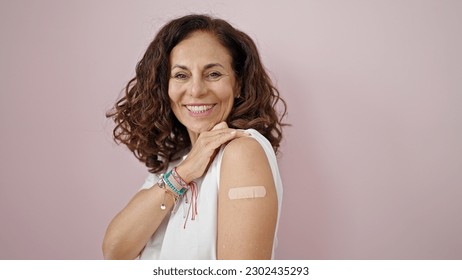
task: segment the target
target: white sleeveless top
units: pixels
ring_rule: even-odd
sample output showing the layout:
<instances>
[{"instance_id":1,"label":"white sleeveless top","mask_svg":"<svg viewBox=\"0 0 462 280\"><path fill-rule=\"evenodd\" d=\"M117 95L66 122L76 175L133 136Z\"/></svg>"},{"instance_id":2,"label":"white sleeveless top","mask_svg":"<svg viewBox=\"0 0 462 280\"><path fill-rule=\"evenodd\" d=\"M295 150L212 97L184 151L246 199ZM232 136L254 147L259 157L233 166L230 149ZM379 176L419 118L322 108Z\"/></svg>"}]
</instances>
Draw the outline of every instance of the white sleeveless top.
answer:
<instances>
[{"instance_id":1,"label":"white sleeveless top","mask_svg":"<svg viewBox=\"0 0 462 280\"><path fill-rule=\"evenodd\" d=\"M191 212L187 218L190 204L186 204L183 196L178 203L176 210L168 214L152 237L150 239L141 253L138 259L164 259L168 260L207 259L215 260L217 257L216 253L217 233L217 214L218 210L217 206L220 177L220 171L224 148L222 147L204 176L196 181L198 187L197 214L195 220L191 220ZM273 245L272 258L274 258L274 250L277 244L277 231L281 211L283 190L280 176L274 151L268 140L257 131L253 129L247 130L253 138L257 140L263 148L267 156L272 172L275 184L278 201L278 212L275 235ZM150 173L141 189L148 189L157 183L159 176ZM180 161L170 162L169 170L180 163ZM190 191L185 194L190 196Z\"/></svg>"}]
</instances>

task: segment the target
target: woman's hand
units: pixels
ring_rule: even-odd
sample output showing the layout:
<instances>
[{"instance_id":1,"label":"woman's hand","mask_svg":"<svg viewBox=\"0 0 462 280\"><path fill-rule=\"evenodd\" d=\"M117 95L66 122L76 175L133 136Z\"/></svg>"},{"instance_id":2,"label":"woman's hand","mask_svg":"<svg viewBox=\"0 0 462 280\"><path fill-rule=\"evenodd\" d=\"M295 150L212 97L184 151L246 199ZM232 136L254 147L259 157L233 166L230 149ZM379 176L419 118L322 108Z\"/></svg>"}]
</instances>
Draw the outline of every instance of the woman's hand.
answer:
<instances>
[{"instance_id":1,"label":"woman's hand","mask_svg":"<svg viewBox=\"0 0 462 280\"><path fill-rule=\"evenodd\" d=\"M228 128L227 124L224 121L214 126L210 131L202 132L199 136L185 160L177 166L177 173L188 183L202 176L207 170L209 165L213 160L220 146L233 139L250 135L247 132L240 130Z\"/></svg>"}]
</instances>

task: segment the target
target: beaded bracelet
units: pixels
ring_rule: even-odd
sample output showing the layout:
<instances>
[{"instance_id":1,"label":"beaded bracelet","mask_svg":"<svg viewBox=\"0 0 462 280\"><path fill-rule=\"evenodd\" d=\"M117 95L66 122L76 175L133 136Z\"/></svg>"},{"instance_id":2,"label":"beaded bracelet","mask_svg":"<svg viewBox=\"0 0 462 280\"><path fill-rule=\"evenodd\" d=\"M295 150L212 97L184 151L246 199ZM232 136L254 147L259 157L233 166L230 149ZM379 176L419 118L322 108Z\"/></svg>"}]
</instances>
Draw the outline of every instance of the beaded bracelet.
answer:
<instances>
[{"instance_id":1,"label":"beaded bracelet","mask_svg":"<svg viewBox=\"0 0 462 280\"><path fill-rule=\"evenodd\" d=\"M169 186L171 190L175 192L178 196L181 196L186 192L187 188L175 186L174 185L169 179L171 176L174 169L172 169L165 175L163 179L165 183Z\"/></svg>"},{"instance_id":2,"label":"beaded bracelet","mask_svg":"<svg viewBox=\"0 0 462 280\"><path fill-rule=\"evenodd\" d=\"M175 167L165 174L161 174L158 182L158 186L165 191L163 201L160 207L162 210L166 210L165 200L165 196L168 192L174 199L175 203L173 212L178 205L179 199L180 197L184 196L189 189L191 193L191 203L189 207L188 212L185 218L184 228L186 227L186 223L188 219L189 215L192 209L191 220L195 220L198 213L197 205L198 191L197 184L193 181L188 184L181 177L177 172ZM185 196L185 203L188 204L188 198L189 197ZM170 181L172 176L174 180Z\"/></svg>"}]
</instances>

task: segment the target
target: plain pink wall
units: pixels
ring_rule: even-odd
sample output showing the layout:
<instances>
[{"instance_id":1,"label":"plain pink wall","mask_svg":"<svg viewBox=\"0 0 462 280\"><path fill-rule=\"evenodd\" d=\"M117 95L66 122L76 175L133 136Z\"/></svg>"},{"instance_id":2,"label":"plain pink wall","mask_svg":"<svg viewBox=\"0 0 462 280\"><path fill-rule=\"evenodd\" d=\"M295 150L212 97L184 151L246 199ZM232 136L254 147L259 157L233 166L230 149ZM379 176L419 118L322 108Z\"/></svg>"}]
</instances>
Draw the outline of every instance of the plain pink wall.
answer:
<instances>
[{"instance_id":1,"label":"plain pink wall","mask_svg":"<svg viewBox=\"0 0 462 280\"><path fill-rule=\"evenodd\" d=\"M204 12L225 18L252 36L258 44L264 61L289 106L289 121L293 126L287 130L280 163L285 189L277 259L462 259L462 86L461 49L462 1L305 1L57 1L1 1L0 6L0 132L0 259L99 259L101 242L107 223L138 189L148 172L127 150L112 143L111 136L112 123L103 117L134 72L134 67L158 28L170 18L192 12Z\"/></svg>"}]
</instances>

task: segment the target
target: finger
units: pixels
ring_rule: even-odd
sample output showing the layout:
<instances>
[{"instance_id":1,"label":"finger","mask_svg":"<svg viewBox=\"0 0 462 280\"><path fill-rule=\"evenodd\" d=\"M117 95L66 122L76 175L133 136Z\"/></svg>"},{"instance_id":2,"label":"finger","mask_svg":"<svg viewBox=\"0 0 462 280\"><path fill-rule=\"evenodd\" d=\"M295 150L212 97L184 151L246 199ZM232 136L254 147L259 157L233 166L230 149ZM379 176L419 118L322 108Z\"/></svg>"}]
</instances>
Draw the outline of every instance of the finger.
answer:
<instances>
[{"instance_id":1,"label":"finger","mask_svg":"<svg viewBox=\"0 0 462 280\"><path fill-rule=\"evenodd\" d=\"M202 132L199 136L199 138L206 139L216 137L223 134L230 133L236 129L228 128L229 127L222 128L218 127L214 127L214 129L210 131L206 131Z\"/></svg>"},{"instance_id":2,"label":"finger","mask_svg":"<svg viewBox=\"0 0 462 280\"><path fill-rule=\"evenodd\" d=\"M248 132L244 130L240 129L225 128L223 129L219 129L207 132L202 133L202 135L200 135L201 140L205 141L203 142L208 142L212 141L217 137L225 137L230 134L235 136L230 138L231 139L241 137L247 137L252 135Z\"/></svg>"},{"instance_id":3,"label":"finger","mask_svg":"<svg viewBox=\"0 0 462 280\"><path fill-rule=\"evenodd\" d=\"M215 149L228 142L236 138L243 137L247 137L251 135L247 132L241 130L229 129L230 130L225 130L221 131L215 135L211 136L207 139L208 141L208 147L212 149Z\"/></svg>"},{"instance_id":4,"label":"finger","mask_svg":"<svg viewBox=\"0 0 462 280\"><path fill-rule=\"evenodd\" d=\"M245 130L239 129L235 130L237 131L236 133L236 137L247 137L251 136L251 134Z\"/></svg>"}]
</instances>

